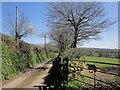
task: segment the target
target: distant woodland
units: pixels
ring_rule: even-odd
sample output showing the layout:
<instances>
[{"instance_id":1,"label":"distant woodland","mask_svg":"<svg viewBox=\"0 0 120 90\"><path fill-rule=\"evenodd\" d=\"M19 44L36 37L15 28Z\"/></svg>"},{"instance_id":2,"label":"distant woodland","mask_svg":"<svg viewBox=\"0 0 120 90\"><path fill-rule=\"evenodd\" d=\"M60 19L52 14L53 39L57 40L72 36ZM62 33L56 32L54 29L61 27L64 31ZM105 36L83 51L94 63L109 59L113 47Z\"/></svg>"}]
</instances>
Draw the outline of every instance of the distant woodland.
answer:
<instances>
[{"instance_id":1,"label":"distant woodland","mask_svg":"<svg viewBox=\"0 0 120 90\"><path fill-rule=\"evenodd\" d=\"M82 48L82 49L84 53L84 55L89 56L101 57L110 58L120 58L118 49L107 49L93 48Z\"/></svg>"}]
</instances>

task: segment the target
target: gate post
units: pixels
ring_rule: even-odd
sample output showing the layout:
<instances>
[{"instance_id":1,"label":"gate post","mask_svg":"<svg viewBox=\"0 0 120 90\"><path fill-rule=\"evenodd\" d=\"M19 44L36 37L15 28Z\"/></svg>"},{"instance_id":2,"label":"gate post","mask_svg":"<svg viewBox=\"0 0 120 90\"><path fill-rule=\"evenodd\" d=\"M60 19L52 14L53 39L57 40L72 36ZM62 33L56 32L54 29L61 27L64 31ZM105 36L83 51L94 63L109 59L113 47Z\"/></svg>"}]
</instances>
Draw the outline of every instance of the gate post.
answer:
<instances>
[{"instance_id":1,"label":"gate post","mask_svg":"<svg viewBox=\"0 0 120 90\"><path fill-rule=\"evenodd\" d=\"M69 72L68 67L69 59L67 58L63 58L63 62L64 64L63 68L64 74L64 78L67 82L68 80L68 74Z\"/></svg>"},{"instance_id":2,"label":"gate post","mask_svg":"<svg viewBox=\"0 0 120 90\"><path fill-rule=\"evenodd\" d=\"M96 77L95 69L97 68L94 68L93 72L94 70L94 90L95 90L96 86L96 79L95 81ZM94 65L95 67L95 62L94 61Z\"/></svg>"}]
</instances>

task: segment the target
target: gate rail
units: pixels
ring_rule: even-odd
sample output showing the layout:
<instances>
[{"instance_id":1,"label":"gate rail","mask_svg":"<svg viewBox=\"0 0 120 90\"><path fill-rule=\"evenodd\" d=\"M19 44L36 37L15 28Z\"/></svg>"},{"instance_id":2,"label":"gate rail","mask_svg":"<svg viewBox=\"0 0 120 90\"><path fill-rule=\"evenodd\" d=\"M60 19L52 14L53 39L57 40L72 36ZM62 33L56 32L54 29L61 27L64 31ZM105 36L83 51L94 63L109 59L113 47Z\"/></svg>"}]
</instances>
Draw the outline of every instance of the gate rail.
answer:
<instances>
[{"instance_id":1,"label":"gate rail","mask_svg":"<svg viewBox=\"0 0 120 90\"><path fill-rule=\"evenodd\" d=\"M117 74L113 73L103 72L105 71L100 71L100 73L108 74L116 76L119 76L120 78L120 64L111 63L103 62L94 61L80 60L71 60L74 61L82 62L86 63L84 62L93 63L94 65L99 64L103 64L117 66L118 67L118 71ZM102 80L96 79L96 73L93 69L94 75L94 77L90 77L85 75L81 75L83 76L94 80L94 85L84 82L80 81L81 82L89 85L94 87L94 90L96 90L96 81L98 81L102 83L108 84L108 85L116 87L120 89L120 85L115 85L108 82L106 82ZM87 68L83 68L83 69L87 69L88 70Z\"/></svg>"}]
</instances>

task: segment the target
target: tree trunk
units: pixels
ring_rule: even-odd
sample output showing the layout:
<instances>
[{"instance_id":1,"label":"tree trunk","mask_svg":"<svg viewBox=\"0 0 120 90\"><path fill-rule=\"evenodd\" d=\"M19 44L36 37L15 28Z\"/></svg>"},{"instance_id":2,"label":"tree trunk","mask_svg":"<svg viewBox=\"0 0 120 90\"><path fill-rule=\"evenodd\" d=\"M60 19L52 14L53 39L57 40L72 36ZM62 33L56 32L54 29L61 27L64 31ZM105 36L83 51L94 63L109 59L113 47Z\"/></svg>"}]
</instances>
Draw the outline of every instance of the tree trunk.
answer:
<instances>
[{"instance_id":1,"label":"tree trunk","mask_svg":"<svg viewBox=\"0 0 120 90\"><path fill-rule=\"evenodd\" d=\"M74 39L73 43L72 48L76 48L77 46L77 30L79 29L75 28Z\"/></svg>"},{"instance_id":2,"label":"tree trunk","mask_svg":"<svg viewBox=\"0 0 120 90\"><path fill-rule=\"evenodd\" d=\"M73 48L76 48L77 46L77 38L75 37L74 39Z\"/></svg>"}]
</instances>

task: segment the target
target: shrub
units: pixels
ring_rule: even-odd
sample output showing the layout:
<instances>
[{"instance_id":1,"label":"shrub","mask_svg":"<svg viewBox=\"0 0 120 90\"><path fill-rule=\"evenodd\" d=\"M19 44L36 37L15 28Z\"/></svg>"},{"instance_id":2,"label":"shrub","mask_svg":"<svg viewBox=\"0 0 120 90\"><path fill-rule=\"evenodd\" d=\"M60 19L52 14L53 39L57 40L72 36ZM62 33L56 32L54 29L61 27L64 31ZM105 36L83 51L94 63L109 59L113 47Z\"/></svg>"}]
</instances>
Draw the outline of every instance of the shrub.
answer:
<instances>
[{"instance_id":1,"label":"shrub","mask_svg":"<svg viewBox=\"0 0 120 90\"><path fill-rule=\"evenodd\" d=\"M6 44L2 44L1 47L2 45L2 79L4 80L5 79L9 79L15 72L13 65L13 63L10 58L10 54L12 53L8 48Z\"/></svg>"},{"instance_id":2,"label":"shrub","mask_svg":"<svg viewBox=\"0 0 120 90\"><path fill-rule=\"evenodd\" d=\"M69 49L68 49L62 53L62 56L65 57L69 58L69 60L76 59L80 59L83 55L83 53L81 49L79 48L71 48Z\"/></svg>"}]
</instances>

